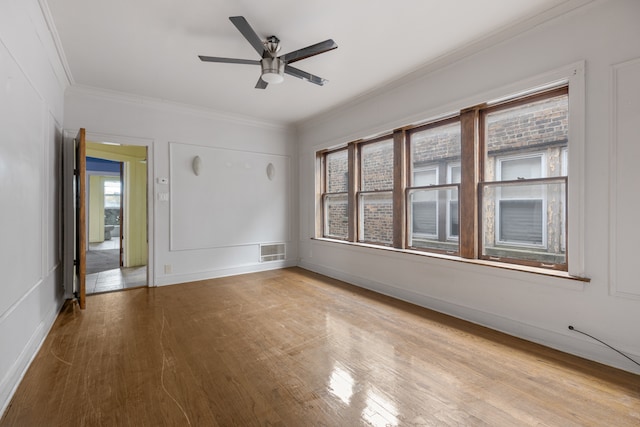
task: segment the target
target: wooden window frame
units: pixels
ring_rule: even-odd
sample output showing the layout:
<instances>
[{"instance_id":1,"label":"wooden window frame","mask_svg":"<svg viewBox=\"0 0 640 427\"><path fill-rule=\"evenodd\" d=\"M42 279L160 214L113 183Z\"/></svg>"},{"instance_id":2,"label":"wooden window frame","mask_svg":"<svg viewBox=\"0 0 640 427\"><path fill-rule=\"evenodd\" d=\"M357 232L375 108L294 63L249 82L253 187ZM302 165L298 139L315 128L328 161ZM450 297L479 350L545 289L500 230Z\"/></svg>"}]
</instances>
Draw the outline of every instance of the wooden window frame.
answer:
<instances>
[{"instance_id":1,"label":"wooden window frame","mask_svg":"<svg viewBox=\"0 0 640 427\"><path fill-rule=\"evenodd\" d=\"M462 259L496 261L495 257L482 256L482 237L481 192L487 160L485 136L486 118L491 113L570 93L568 82L564 81L557 86L509 98L505 97L493 104L481 104L461 110L458 114L452 115L423 124L404 127L376 137L351 142L339 148L318 152L317 156L321 182L319 200L321 206L320 219L316 219L316 227L320 227L321 234L324 238L325 224L324 202L326 194L326 155L346 148L348 160L348 187L347 191L348 209L348 237L344 240L357 244L391 247L398 249L452 255L451 251L432 248L412 247L408 245L410 226L408 192L423 187L412 187L411 135L424 130L459 122L460 126L460 160L454 162L460 166L460 182L456 184L439 180L437 185L423 188L458 187L458 237L449 239L449 222L447 217L445 233L448 241L454 243L457 239L458 251L453 255ZM359 233L361 223L360 212L361 195L390 192L392 198L393 232L392 242L365 241ZM393 141L393 181L392 188L380 190L362 191L361 172L363 146L389 140ZM566 207L569 199L567 187L565 187L564 214L564 228L562 232L562 244L565 251L565 263L554 265L521 259L502 258L497 261L528 267L540 267L544 269L567 271L569 261L567 244L569 228ZM445 168L448 172L451 160L447 160ZM559 177L547 177L554 180ZM566 183L568 177L563 175Z\"/></svg>"}]
</instances>

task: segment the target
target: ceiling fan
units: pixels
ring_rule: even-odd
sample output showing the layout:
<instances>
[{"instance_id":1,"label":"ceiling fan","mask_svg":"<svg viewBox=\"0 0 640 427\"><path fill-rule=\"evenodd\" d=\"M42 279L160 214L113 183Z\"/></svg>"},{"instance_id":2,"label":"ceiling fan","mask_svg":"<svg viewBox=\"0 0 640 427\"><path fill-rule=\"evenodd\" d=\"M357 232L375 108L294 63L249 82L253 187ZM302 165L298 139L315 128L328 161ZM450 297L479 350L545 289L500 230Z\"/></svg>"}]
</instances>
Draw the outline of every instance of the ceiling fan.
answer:
<instances>
[{"instance_id":1,"label":"ceiling fan","mask_svg":"<svg viewBox=\"0 0 640 427\"><path fill-rule=\"evenodd\" d=\"M337 44L331 39L279 56L276 56L280 48L280 40L275 36L270 36L263 42L243 16L235 16L229 18L236 27L263 59L259 60L252 60L205 56L198 55L203 62L212 62L242 64L261 65L262 72L255 88L260 89L265 89L269 83L276 84L283 81L285 73L321 86L325 84L327 80L288 65L294 62L338 48Z\"/></svg>"}]
</instances>

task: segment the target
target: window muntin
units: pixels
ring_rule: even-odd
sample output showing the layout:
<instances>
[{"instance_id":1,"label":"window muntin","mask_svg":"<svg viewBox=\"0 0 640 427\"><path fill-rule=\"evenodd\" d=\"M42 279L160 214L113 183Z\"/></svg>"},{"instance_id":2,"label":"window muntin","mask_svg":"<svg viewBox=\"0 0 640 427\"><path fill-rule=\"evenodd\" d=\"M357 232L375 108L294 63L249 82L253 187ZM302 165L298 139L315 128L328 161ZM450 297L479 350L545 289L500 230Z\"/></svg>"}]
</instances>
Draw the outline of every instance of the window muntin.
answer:
<instances>
[{"instance_id":1,"label":"window muntin","mask_svg":"<svg viewBox=\"0 0 640 427\"><path fill-rule=\"evenodd\" d=\"M389 136L369 142L358 144L360 176L359 190L357 195L358 211L358 242L377 243L390 246L393 242L394 217L393 212L394 162L394 145L393 138Z\"/></svg>"},{"instance_id":2,"label":"window muntin","mask_svg":"<svg viewBox=\"0 0 640 427\"><path fill-rule=\"evenodd\" d=\"M349 175L348 154L348 150L346 148L338 150L323 154L324 179L324 192L322 197L323 215L323 237L342 239L348 239L348 179Z\"/></svg>"}]
</instances>

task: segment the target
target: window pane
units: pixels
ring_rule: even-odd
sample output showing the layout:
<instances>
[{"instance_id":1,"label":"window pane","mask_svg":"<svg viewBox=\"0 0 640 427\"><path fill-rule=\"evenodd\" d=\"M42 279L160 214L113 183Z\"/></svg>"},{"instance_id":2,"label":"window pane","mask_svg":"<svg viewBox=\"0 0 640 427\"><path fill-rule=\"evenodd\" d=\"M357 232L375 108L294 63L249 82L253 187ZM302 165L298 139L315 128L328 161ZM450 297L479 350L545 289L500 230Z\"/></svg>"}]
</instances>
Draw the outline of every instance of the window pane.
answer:
<instances>
[{"instance_id":1,"label":"window pane","mask_svg":"<svg viewBox=\"0 0 640 427\"><path fill-rule=\"evenodd\" d=\"M384 244L391 244L393 240L393 201L391 192L382 192L384 193L361 194L359 202L359 218L360 220L359 241L383 243Z\"/></svg>"},{"instance_id":2,"label":"window pane","mask_svg":"<svg viewBox=\"0 0 640 427\"><path fill-rule=\"evenodd\" d=\"M542 212L543 202L540 198L536 200L500 200L498 209L499 227L499 241L506 243L510 243L536 245L543 245Z\"/></svg>"},{"instance_id":3,"label":"window pane","mask_svg":"<svg viewBox=\"0 0 640 427\"><path fill-rule=\"evenodd\" d=\"M531 156L516 158L498 158L498 180L502 181L532 179L543 177L542 173L543 165L543 155L539 153ZM531 199L535 198L539 199L545 196L540 191L540 187L530 186L510 186L502 189L501 197L514 199L518 198L523 199Z\"/></svg>"},{"instance_id":4,"label":"window pane","mask_svg":"<svg viewBox=\"0 0 640 427\"><path fill-rule=\"evenodd\" d=\"M529 179L542 177L542 156L538 155L538 156L523 158L501 160L500 164L501 168L500 172L499 180L504 180Z\"/></svg>"},{"instance_id":5,"label":"window pane","mask_svg":"<svg viewBox=\"0 0 640 427\"><path fill-rule=\"evenodd\" d=\"M346 239L348 236L348 202L346 194L340 194L336 195L326 195L324 198L324 237L330 237L342 239Z\"/></svg>"},{"instance_id":6,"label":"window pane","mask_svg":"<svg viewBox=\"0 0 640 427\"><path fill-rule=\"evenodd\" d=\"M393 140L389 139L383 141L361 145L361 191L370 191L389 190L393 189Z\"/></svg>"},{"instance_id":7,"label":"window pane","mask_svg":"<svg viewBox=\"0 0 640 427\"><path fill-rule=\"evenodd\" d=\"M348 153L346 149L330 153L328 153L325 158L326 164L326 193L334 193L347 192L348 184Z\"/></svg>"},{"instance_id":8,"label":"window pane","mask_svg":"<svg viewBox=\"0 0 640 427\"><path fill-rule=\"evenodd\" d=\"M414 180L418 177L415 173L425 167L432 167L440 163L444 166L446 162L459 161L461 151L460 126L459 122L447 124L446 125L436 126L423 130L410 133L410 142L411 170L414 181L410 185L414 187L424 185ZM440 183L436 175L436 180L425 185L436 185Z\"/></svg>"},{"instance_id":9,"label":"window pane","mask_svg":"<svg viewBox=\"0 0 640 427\"><path fill-rule=\"evenodd\" d=\"M425 236L433 237L433 238L437 237L438 213L437 209L438 205L436 201L415 201L411 204L412 214L412 233L414 236L419 234Z\"/></svg>"},{"instance_id":10,"label":"window pane","mask_svg":"<svg viewBox=\"0 0 640 427\"><path fill-rule=\"evenodd\" d=\"M460 183L461 181L461 168L460 164L450 164L448 169L447 182L448 183Z\"/></svg>"},{"instance_id":11,"label":"window pane","mask_svg":"<svg viewBox=\"0 0 640 427\"><path fill-rule=\"evenodd\" d=\"M544 183L514 183L510 184L488 183L481 186L482 194L483 256L518 259L554 264L566 264L566 259L563 234L565 229L566 181L562 179L552 179ZM525 198L504 198L505 193L512 194L537 194L541 197Z\"/></svg>"},{"instance_id":12,"label":"window pane","mask_svg":"<svg viewBox=\"0 0 640 427\"><path fill-rule=\"evenodd\" d=\"M456 253L458 252L458 245L457 241L459 224L457 194L457 187L450 188L428 189L414 189L409 191L408 196L408 234L409 246L415 248L424 248Z\"/></svg>"},{"instance_id":13,"label":"window pane","mask_svg":"<svg viewBox=\"0 0 640 427\"><path fill-rule=\"evenodd\" d=\"M458 238L459 234L459 221L458 204L457 200L451 200L449 203L449 213L448 218L449 222L448 231L448 238L452 239L453 238ZM457 190L455 193L456 199L457 199Z\"/></svg>"},{"instance_id":14,"label":"window pane","mask_svg":"<svg viewBox=\"0 0 640 427\"><path fill-rule=\"evenodd\" d=\"M120 196L121 192L120 181L119 179L117 180L108 180L104 182L105 209L120 209Z\"/></svg>"},{"instance_id":15,"label":"window pane","mask_svg":"<svg viewBox=\"0 0 640 427\"><path fill-rule=\"evenodd\" d=\"M438 185L438 170L437 166L429 168L421 169L414 169L413 176L413 185L414 187L434 185Z\"/></svg>"},{"instance_id":16,"label":"window pane","mask_svg":"<svg viewBox=\"0 0 640 427\"><path fill-rule=\"evenodd\" d=\"M486 147L485 172L484 181L490 181L516 179L522 176L526 178L560 176L566 173L561 166L562 160L562 148L566 149L568 141L568 95L561 95L554 97L540 100L487 114L485 139ZM498 157L508 155L513 156L519 153L530 153L532 152L546 153L547 162L537 175L536 166L533 159L522 160L517 164L502 164L502 174L497 170L500 166L495 162ZM528 171L536 176L527 176L527 167L532 168Z\"/></svg>"}]
</instances>

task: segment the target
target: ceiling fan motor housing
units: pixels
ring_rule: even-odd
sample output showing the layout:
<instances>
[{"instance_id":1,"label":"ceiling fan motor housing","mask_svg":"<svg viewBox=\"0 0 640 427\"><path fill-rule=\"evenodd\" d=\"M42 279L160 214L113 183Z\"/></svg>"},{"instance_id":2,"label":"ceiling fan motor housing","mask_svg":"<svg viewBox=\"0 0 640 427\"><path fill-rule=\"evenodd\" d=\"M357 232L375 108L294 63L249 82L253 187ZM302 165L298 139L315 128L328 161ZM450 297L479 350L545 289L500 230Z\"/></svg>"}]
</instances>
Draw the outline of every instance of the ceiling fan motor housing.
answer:
<instances>
[{"instance_id":1,"label":"ceiling fan motor housing","mask_svg":"<svg viewBox=\"0 0 640 427\"><path fill-rule=\"evenodd\" d=\"M278 83L282 81L284 72L285 64L280 58L274 58L266 57L261 60L262 74L262 78L265 82L270 83Z\"/></svg>"}]
</instances>

